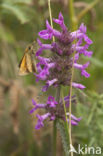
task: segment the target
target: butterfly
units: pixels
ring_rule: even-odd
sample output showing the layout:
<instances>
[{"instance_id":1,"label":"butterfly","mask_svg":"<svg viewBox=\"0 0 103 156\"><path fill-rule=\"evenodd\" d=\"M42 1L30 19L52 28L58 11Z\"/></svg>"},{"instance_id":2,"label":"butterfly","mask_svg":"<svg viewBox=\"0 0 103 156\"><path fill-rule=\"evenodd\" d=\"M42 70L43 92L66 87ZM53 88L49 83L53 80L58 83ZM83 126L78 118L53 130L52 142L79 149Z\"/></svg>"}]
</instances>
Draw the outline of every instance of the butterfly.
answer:
<instances>
[{"instance_id":1,"label":"butterfly","mask_svg":"<svg viewBox=\"0 0 103 156\"><path fill-rule=\"evenodd\" d=\"M35 48L37 47L36 42L31 43L33 44L28 45L28 46L25 50L24 54L19 64L19 75L22 75L20 76L26 75L30 73L35 73L36 71L36 61L35 52L36 52Z\"/></svg>"}]
</instances>

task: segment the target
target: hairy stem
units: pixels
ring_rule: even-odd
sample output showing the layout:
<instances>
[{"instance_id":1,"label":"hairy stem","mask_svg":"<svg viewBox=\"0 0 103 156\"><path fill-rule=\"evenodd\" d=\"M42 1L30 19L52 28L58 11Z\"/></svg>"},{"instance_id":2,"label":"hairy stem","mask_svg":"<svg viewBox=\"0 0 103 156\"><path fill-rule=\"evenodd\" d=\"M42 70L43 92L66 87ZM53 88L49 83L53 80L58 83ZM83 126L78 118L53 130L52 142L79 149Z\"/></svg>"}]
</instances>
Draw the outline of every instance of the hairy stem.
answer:
<instances>
[{"instance_id":1,"label":"hairy stem","mask_svg":"<svg viewBox=\"0 0 103 156\"><path fill-rule=\"evenodd\" d=\"M56 126L57 120L55 120L53 124L53 156L56 156L56 144L57 140L56 142L57 138L57 127ZM58 86L56 94L56 101L59 102L60 98L60 96L61 86Z\"/></svg>"},{"instance_id":2,"label":"hairy stem","mask_svg":"<svg viewBox=\"0 0 103 156\"><path fill-rule=\"evenodd\" d=\"M52 155L55 156L56 156L56 144L57 134L56 121L57 123L56 119L53 124L53 142L52 146L53 148Z\"/></svg>"},{"instance_id":3,"label":"hairy stem","mask_svg":"<svg viewBox=\"0 0 103 156\"><path fill-rule=\"evenodd\" d=\"M66 108L65 104L63 91L61 91L62 98L63 102L64 111L65 113L66 125L66 129L68 132L68 124L66 112Z\"/></svg>"},{"instance_id":4,"label":"hairy stem","mask_svg":"<svg viewBox=\"0 0 103 156\"><path fill-rule=\"evenodd\" d=\"M65 117L66 123L64 124L65 128L65 132L67 137L68 143L69 141L69 132L68 134L69 130L68 127L68 123L66 111L66 107L65 104L63 91L61 91L61 95L62 97L64 110L65 114ZM65 153L66 155L68 154L66 153ZM64 149L64 151L65 151L65 150ZM68 149L68 151L69 151L69 150ZM67 151L66 150L66 152L67 152Z\"/></svg>"}]
</instances>

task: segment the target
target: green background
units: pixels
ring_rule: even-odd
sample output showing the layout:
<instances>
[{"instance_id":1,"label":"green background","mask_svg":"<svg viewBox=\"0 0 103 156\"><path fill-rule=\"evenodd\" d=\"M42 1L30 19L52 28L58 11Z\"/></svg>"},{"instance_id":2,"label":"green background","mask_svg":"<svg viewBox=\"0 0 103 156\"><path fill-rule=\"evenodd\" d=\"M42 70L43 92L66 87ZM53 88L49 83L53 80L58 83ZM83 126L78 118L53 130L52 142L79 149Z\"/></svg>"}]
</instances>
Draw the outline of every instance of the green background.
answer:
<instances>
[{"instance_id":1,"label":"green background","mask_svg":"<svg viewBox=\"0 0 103 156\"><path fill-rule=\"evenodd\" d=\"M35 114L31 115L28 113L32 106L31 98L37 99L37 101L45 101L48 93L42 94L40 90L44 83L41 82L37 84L35 81L35 76L32 74L22 77L18 76L18 65L24 53L24 51L27 45L37 39L39 30L45 29L45 20L49 19L48 4L47 0L0 0L0 156L51 156L52 143L52 123L44 125L46 126L40 130L36 131L34 128L36 121ZM81 57L81 62L82 60L86 61L90 59L91 63L87 71L92 75L87 79L83 77L80 78L80 73L75 73L74 79L80 82L86 86L85 91L75 91L78 101L77 105L72 107L72 111L77 117L81 116L82 119L78 126L72 128L72 132L73 144L76 149L78 144L96 147L98 146L103 148L103 4L102 0L93 8L79 21L78 26L83 21L87 26L87 33L89 37L93 40L93 44L90 48L93 52L93 57L89 59ZM70 30L70 17L68 4L68 0L53 0L51 5L52 11L52 16L57 18L60 11L61 11L64 17L65 23ZM84 7L81 7L82 4L84 6L94 1L88 0L82 1L74 1L74 7L76 15L79 14ZM58 133L57 146L57 156L64 156L60 135ZM67 88L64 88L65 94L67 94ZM55 29L58 26L54 24ZM52 95L53 90L50 91Z\"/></svg>"}]
</instances>

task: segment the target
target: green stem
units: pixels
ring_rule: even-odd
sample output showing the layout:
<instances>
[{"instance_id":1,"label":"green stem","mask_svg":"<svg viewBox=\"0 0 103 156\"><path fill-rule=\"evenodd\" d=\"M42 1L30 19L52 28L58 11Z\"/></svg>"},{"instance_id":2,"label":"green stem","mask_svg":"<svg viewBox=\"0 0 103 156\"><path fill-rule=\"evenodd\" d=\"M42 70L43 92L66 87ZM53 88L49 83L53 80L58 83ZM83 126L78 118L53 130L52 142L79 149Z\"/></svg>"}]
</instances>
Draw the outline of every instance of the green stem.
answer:
<instances>
[{"instance_id":1,"label":"green stem","mask_svg":"<svg viewBox=\"0 0 103 156\"><path fill-rule=\"evenodd\" d=\"M71 28L72 31L76 29L77 28L77 24L78 22L74 12L73 1L75 0L69 0L69 4L68 2L69 6L68 4L69 12L69 16L70 20Z\"/></svg>"},{"instance_id":2,"label":"green stem","mask_svg":"<svg viewBox=\"0 0 103 156\"><path fill-rule=\"evenodd\" d=\"M67 138L69 144L69 135L68 131L69 133L68 124L66 112L66 108L65 104L63 91L61 92L63 103L63 104L65 115L66 122L64 123L65 131ZM66 156L66 153L65 154Z\"/></svg>"},{"instance_id":3,"label":"green stem","mask_svg":"<svg viewBox=\"0 0 103 156\"><path fill-rule=\"evenodd\" d=\"M71 146L72 144L72 136L71 132L72 134L71 123L71 106L72 92L72 84L74 71L73 64L71 70L72 71L71 76L70 86L69 93L70 97L69 112L69 142ZM70 19L71 25L71 29L73 32L76 28L77 29L78 22L74 12L73 0L69 0L69 7L68 5L69 9L69 13L70 17L69 15ZM74 49L73 58L73 63L74 65L74 60L76 51ZM71 156L73 156L73 152L71 152ZM76 45L76 41L74 41L75 43L75 47Z\"/></svg>"},{"instance_id":4,"label":"green stem","mask_svg":"<svg viewBox=\"0 0 103 156\"><path fill-rule=\"evenodd\" d=\"M48 0L48 6L50 19L51 26L53 29L53 27L52 14L51 8L51 4L50 0ZM53 43L55 41L55 37L53 35Z\"/></svg>"},{"instance_id":5,"label":"green stem","mask_svg":"<svg viewBox=\"0 0 103 156\"><path fill-rule=\"evenodd\" d=\"M57 126L56 128L57 119L56 119L53 124L53 156L56 156L56 149L57 135ZM58 86L56 94L56 101L59 102L60 98L60 96L61 86Z\"/></svg>"},{"instance_id":6,"label":"green stem","mask_svg":"<svg viewBox=\"0 0 103 156\"><path fill-rule=\"evenodd\" d=\"M53 124L53 156L56 156L56 144L57 134L56 121L57 123L56 119Z\"/></svg>"},{"instance_id":7,"label":"green stem","mask_svg":"<svg viewBox=\"0 0 103 156\"><path fill-rule=\"evenodd\" d=\"M89 11L98 3L100 2L100 0L96 0L91 3L89 4L88 5L83 11L81 11L77 17L78 21Z\"/></svg>"},{"instance_id":8,"label":"green stem","mask_svg":"<svg viewBox=\"0 0 103 156\"><path fill-rule=\"evenodd\" d=\"M61 92L62 96L63 104L65 116L66 122L65 126L66 124L66 130L68 134L68 124L66 112L66 108L64 98L63 91Z\"/></svg>"}]
</instances>

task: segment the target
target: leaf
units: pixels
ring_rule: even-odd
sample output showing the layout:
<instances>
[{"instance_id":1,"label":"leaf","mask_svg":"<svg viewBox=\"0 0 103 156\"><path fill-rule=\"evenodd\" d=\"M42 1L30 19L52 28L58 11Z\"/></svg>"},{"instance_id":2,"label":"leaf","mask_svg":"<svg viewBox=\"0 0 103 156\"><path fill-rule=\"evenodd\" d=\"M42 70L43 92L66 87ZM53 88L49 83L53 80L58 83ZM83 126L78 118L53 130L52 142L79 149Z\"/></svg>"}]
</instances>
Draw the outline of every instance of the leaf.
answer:
<instances>
[{"instance_id":1,"label":"leaf","mask_svg":"<svg viewBox=\"0 0 103 156\"><path fill-rule=\"evenodd\" d=\"M28 5L32 4L32 0L15 0L14 4L15 3L19 3Z\"/></svg>"},{"instance_id":2,"label":"leaf","mask_svg":"<svg viewBox=\"0 0 103 156\"><path fill-rule=\"evenodd\" d=\"M18 4L23 4L28 5L32 4L32 0L5 0L5 3Z\"/></svg>"},{"instance_id":3,"label":"leaf","mask_svg":"<svg viewBox=\"0 0 103 156\"><path fill-rule=\"evenodd\" d=\"M9 4L4 3L0 6L4 9L6 9L13 13L18 19L18 21L19 19L21 23L24 24L26 21L27 23L29 19L28 19L26 15L18 6L14 5L7 3Z\"/></svg>"},{"instance_id":4,"label":"leaf","mask_svg":"<svg viewBox=\"0 0 103 156\"><path fill-rule=\"evenodd\" d=\"M83 56L84 59L91 61L91 63L98 67L103 67L103 62L93 57L89 58L87 58Z\"/></svg>"}]
</instances>

